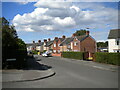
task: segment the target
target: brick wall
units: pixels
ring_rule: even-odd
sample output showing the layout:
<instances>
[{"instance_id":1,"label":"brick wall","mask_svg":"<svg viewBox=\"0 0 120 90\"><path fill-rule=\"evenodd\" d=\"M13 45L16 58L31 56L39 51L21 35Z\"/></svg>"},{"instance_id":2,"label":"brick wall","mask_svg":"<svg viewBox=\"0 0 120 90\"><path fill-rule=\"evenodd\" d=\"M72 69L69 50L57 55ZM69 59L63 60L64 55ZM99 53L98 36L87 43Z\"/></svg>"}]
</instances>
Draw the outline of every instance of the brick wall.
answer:
<instances>
[{"instance_id":1,"label":"brick wall","mask_svg":"<svg viewBox=\"0 0 120 90\"><path fill-rule=\"evenodd\" d=\"M86 51L91 52L93 53L96 52L96 44L95 40L90 37L87 37L85 40L81 41L80 46L81 51L83 52L85 52L83 51L88 52Z\"/></svg>"},{"instance_id":2,"label":"brick wall","mask_svg":"<svg viewBox=\"0 0 120 90\"><path fill-rule=\"evenodd\" d=\"M73 51L80 51L80 41L79 40L75 38L73 41L72 45L73 47ZM76 46L75 44L76 42Z\"/></svg>"}]
</instances>

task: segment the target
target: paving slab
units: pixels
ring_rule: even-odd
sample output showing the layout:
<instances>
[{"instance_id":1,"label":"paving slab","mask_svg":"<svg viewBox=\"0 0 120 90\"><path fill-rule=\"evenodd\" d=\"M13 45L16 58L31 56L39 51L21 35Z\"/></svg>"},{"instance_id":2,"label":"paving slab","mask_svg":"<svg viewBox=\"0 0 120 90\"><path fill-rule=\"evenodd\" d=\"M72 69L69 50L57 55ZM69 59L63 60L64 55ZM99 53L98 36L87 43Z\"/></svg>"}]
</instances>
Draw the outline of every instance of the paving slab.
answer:
<instances>
[{"instance_id":1,"label":"paving slab","mask_svg":"<svg viewBox=\"0 0 120 90\"><path fill-rule=\"evenodd\" d=\"M2 73L2 82L13 82L28 81L38 80L49 77L55 74L55 72L53 70L49 69L47 70L42 70L44 71L40 70L3 70Z\"/></svg>"}]
</instances>

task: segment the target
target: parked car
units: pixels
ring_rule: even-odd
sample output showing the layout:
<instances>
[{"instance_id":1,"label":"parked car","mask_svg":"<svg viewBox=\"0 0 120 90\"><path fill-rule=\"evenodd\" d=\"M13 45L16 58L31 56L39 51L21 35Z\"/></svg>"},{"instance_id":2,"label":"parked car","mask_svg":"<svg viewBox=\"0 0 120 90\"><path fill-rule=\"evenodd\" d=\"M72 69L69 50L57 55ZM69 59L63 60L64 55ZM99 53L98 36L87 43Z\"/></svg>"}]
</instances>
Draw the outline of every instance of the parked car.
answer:
<instances>
[{"instance_id":1,"label":"parked car","mask_svg":"<svg viewBox=\"0 0 120 90\"><path fill-rule=\"evenodd\" d=\"M33 57L33 53L30 51L28 51L28 54L27 52L28 56Z\"/></svg>"},{"instance_id":2,"label":"parked car","mask_svg":"<svg viewBox=\"0 0 120 90\"><path fill-rule=\"evenodd\" d=\"M49 52L47 50L46 52L41 55L45 57L51 56L53 55Z\"/></svg>"}]
</instances>

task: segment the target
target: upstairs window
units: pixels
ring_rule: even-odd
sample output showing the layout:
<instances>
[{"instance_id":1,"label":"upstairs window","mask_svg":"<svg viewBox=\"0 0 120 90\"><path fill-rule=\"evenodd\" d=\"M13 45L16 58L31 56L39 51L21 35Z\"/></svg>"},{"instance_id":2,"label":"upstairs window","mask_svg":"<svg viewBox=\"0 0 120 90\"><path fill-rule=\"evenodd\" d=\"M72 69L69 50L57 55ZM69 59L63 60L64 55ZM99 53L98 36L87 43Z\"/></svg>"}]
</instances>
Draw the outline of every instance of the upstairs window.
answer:
<instances>
[{"instance_id":1,"label":"upstairs window","mask_svg":"<svg viewBox=\"0 0 120 90\"><path fill-rule=\"evenodd\" d=\"M56 44L54 44L54 47L56 47Z\"/></svg>"},{"instance_id":2,"label":"upstairs window","mask_svg":"<svg viewBox=\"0 0 120 90\"><path fill-rule=\"evenodd\" d=\"M119 39L116 39L116 45L119 45Z\"/></svg>"},{"instance_id":3,"label":"upstairs window","mask_svg":"<svg viewBox=\"0 0 120 90\"><path fill-rule=\"evenodd\" d=\"M77 46L79 44L76 42L74 42L74 46Z\"/></svg>"}]
</instances>

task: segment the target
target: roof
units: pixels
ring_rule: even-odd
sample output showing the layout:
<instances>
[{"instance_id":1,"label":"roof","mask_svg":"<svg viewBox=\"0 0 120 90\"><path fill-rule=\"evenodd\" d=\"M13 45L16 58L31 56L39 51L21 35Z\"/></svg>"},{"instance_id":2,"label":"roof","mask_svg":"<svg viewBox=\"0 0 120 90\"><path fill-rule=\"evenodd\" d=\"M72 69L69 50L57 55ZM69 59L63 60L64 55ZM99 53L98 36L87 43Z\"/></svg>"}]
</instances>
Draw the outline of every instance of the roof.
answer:
<instances>
[{"instance_id":1,"label":"roof","mask_svg":"<svg viewBox=\"0 0 120 90\"><path fill-rule=\"evenodd\" d=\"M36 44L32 43L27 43L26 45L27 47L32 46L41 46L45 43L42 42L40 43L34 43Z\"/></svg>"},{"instance_id":2,"label":"roof","mask_svg":"<svg viewBox=\"0 0 120 90\"><path fill-rule=\"evenodd\" d=\"M90 35L84 35L80 36L76 36L76 38L80 41L84 40L85 38L89 36Z\"/></svg>"},{"instance_id":3,"label":"roof","mask_svg":"<svg viewBox=\"0 0 120 90\"><path fill-rule=\"evenodd\" d=\"M108 37L108 39L113 39L120 38L120 29L113 29L111 30L110 31Z\"/></svg>"},{"instance_id":4,"label":"roof","mask_svg":"<svg viewBox=\"0 0 120 90\"><path fill-rule=\"evenodd\" d=\"M48 41L45 46L47 47L53 44L53 39L52 41Z\"/></svg>"},{"instance_id":5,"label":"roof","mask_svg":"<svg viewBox=\"0 0 120 90\"><path fill-rule=\"evenodd\" d=\"M69 43L71 42L75 39L73 38L76 38L80 41L84 40L85 38L89 36L90 35L81 35L83 36L78 36L66 38L60 45L60 46L65 45L71 44Z\"/></svg>"},{"instance_id":6,"label":"roof","mask_svg":"<svg viewBox=\"0 0 120 90\"><path fill-rule=\"evenodd\" d=\"M43 42L39 43L35 43L36 46L41 46L45 43Z\"/></svg>"},{"instance_id":7,"label":"roof","mask_svg":"<svg viewBox=\"0 0 120 90\"><path fill-rule=\"evenodd\" d=\"M58 42L60 40L61 42L66 39L64 38L57 38L59 39L54 39L54 41Z\"/></svg>"},{"instance_id":8,"label":"roof","mask_svg":"<svg viewBox=\"0 0 120 90\"><path fill-rule=\"evenodd\" d=\"M73 41L74 38L72 37L68 37L70 38L64 38L66 39L62 42L61 42L60 46L69 44L72 40Z\"/></svg>"}]
</instances>

